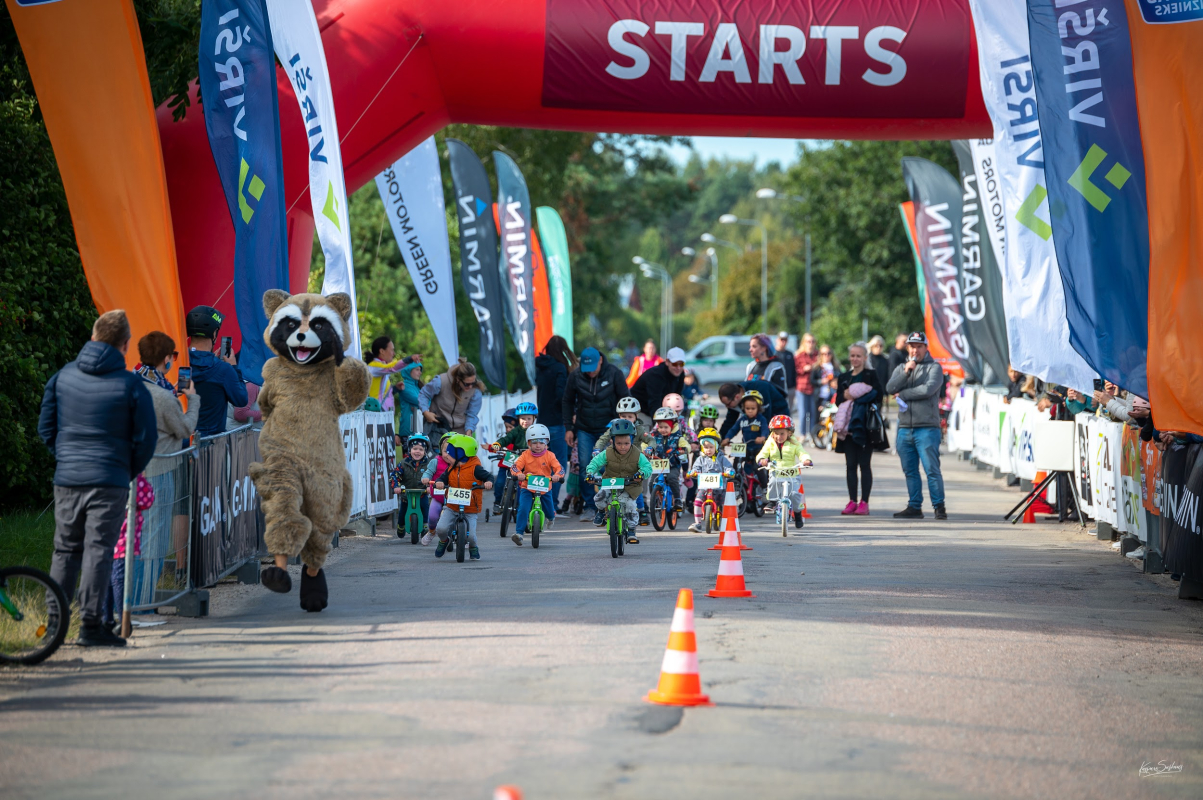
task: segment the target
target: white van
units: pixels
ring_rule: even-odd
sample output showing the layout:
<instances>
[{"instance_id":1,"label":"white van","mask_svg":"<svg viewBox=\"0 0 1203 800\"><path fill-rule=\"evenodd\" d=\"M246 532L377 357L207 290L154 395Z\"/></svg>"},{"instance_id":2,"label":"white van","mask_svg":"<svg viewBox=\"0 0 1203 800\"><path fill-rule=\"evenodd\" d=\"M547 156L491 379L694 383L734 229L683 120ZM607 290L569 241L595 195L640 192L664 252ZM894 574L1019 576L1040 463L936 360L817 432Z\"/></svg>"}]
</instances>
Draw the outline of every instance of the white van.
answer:
<instances>
[{"instance_id":1,"label":"white van","mask_svg":"<svg viewBox=\"0 0 1203 800\"><path fill-rule=\"evenodd\" d=\"M708 337L700 342L687 352L685 360L686 367L692 371L701 385L720 385L724 383L744 381L751 358L748 352L748 345L751 335L726 335ZM797 339L796 335L790 335L787 346L792 351L796 351ZM775 344L776 338L774 333L771 337Z\"/></svg>"}]
</instances>

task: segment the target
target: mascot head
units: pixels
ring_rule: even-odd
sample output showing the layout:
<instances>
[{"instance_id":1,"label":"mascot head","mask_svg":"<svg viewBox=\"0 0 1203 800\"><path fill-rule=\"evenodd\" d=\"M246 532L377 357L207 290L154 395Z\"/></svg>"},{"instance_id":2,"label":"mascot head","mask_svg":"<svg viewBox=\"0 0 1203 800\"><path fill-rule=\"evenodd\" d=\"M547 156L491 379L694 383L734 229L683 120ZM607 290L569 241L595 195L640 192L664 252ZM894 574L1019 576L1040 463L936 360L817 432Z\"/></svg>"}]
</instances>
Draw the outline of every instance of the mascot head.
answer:
<instances>
[{"instance_id":1,"label":"mascot head","mask_svg":"<svg viewBox=\"0 0 1203 800\"><path fill-rule=\"evenodd\" d=\"M263 301L264 309L269 322L263 337L270 349L283 359L301 366L315 365L333 357L336 366L341 364L351 334L348 322L352 307L350 296L344 293L337 293L326 296L310 293L291 295L279 289L271 289L264 294Z\"/></svg>"}]
</instances>

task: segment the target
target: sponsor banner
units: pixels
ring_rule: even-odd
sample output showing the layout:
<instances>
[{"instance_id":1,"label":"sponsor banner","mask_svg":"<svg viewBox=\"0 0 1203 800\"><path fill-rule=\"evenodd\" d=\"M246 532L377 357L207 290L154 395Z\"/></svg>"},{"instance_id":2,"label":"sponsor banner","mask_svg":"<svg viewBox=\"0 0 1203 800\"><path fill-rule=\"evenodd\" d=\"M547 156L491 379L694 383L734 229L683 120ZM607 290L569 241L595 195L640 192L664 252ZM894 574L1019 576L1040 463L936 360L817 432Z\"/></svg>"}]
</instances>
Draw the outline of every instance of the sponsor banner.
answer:
<instances>
[{"instance_id":1,"label":"sponsor banner","mask_svg":"<svg viewBox=\"0 0 1203 800\"><path fill-rule=\"evenodd\" d=\"M1084 412L1075 415L1075 441L1076 451L1074 477L1074 485L1078 498L1078 503L1082 513L1091 517L1095 516L1092 459L1091 454L1090 421L1094 419L1093 415Z\"/></svg>"},{"instance_id":2,"label":"sponsor banner","mask_svg":"<svg viewBox=\"0 0 1203 800\"><path fill-rule=\"evenodd\" d=\"M367 508L367 448L365 438L366 433L363 410L340 415L339 422L343 442L345 465L352 479L353 489L353 497L350 513L352 517L365 515Z\"/></svg>"},{"instance_id":3,"label":"sponsor banner","mask_svg":"<svg viewBox=\"0 0 1203 800\"><path fill-rule=\"evenodd\" d=\"M915 267L917 289L921 307L926 308L926 297L924 271L917 249L915 227L915 203L909 200L900 204L900 211L902 215L905 229L911 249Z\"/></svg>"},{"instance_id":4,"label":"sponsor banner","mask_svg":"<svg viewBox=\"0 0 1203 800\"><path fill-rule=\"evenodd\" d=\"M547 268L539 236L532 229L531 244L531 277L535 332L535 353L541 353L553 334L553 316Z\"/></svg>"},{"instance_id":5,"label":"sponsor banner","mask_svg":"<svg viewBox=\"0 0 1203 800\"><path fill-rule=\"evenodd\" d=\"M395 463L394 420L391 412L365 412L361 413L364 421L363 443L366 454L365 462L366 478L366 516L378 516L389 513L398 509L398 497L392 493L389 477Z\"/></svg>"},{"instance_id":6,"label":"sponsor banner","mask_svg":"<svg viewBox=\"0 0 1203 800\"><path fill-rule=\"evenodd\" d=\"M1070 344L1063 284L1056 263L1048 214L1046 181L1024 0L969 0L974 20L984 101L994 123L995 160L1006 216L1006 256L1001 265L1011 366L1023 373L1089 393L1096 375Z\"/></svg>"},{"instance_id":7,"label":"sponsor banner","mask_svg":"<svg viewBox=\"0 0 1203 800\"><path fill-rule=\"evenodd\" d=\"M1133 3L1127 5L1133 69L1139 91L1135 100L1144 140L1149 242L1149 361L1147 374L1150 396L1160 429L1203 432L1203 364L1191 344L1203 339L1203 315L1199 315L1199 297L1203 297L1203 235L1203 180L1198 179L1199 164L1203 164L1203 46L1203 2L1141 0L1139 17ZM1194 14L1194 21L1172 18L1178 15ZM1147 24L1154 21L1179 22L1183 24Z\"/></svg>"},{"instance_id":8,"label":"sponsor banner","mask_svg":"<svg viewBox=\"0 0 1203 800\"><path fill-rule=\"evenodd\" d=\"M981 380L984 385L1006 385L1008 381L1009 354L1003 296L1002 280L989 228L1003 219L997 177L992 165L992 142L987 154L983 156L984 164L978 162L968 141L956 140L951 143L959 165L962 196L959 275L962 293L962 308L970 341L981 360Z\"/></svg>"},{"instance_id":9,"label":"sponsor banner","mask_svg":"<svg viewBox=\"0 0 1203 800\"><path fill-rule=\"evenodd\" d=\"M983 390L977 392L977 399L974 416L974 435L972 456L982 463L992 466L999 466L1000 412L1005 406L1002 402L1003 394Z\"/></svg>"},{"instance_id":10,"label":"sponsor banner","mask_svg":"<svg viewBox=\"0 0 1203 800\"><path fill-rule=\"evenodd\" d=\"M545 258L550 295L553 326L553 332L566 340L570 349L574 349L574 336L571 273L567 237L561 217L554 208L545 206L535 208L538 227L538 236Z\"/></svg>"},{"instance_id":11,"label":"sponsor banner","mask_svg":"<svg viewBox=\"0 0 1203 800\"><path fill-rule=\"evenodd\" d=\"M1149 246L1144 161L1124 0L1098 0L1086 8L1063 8L1065 0L1029 0L1028 15L1031 51L1053 239L1065 293L1070 342L1100 376L1142 397L1147 397L1146 356L1148 345L1148 274Z\"/></svg>"},{"instance_id":12,"label":"sponsor banner","mask_svg":"<svg viewBox=\"0 0 1203 800\"><path fill-rule=\"evenodd\" d=\"M998 458L998 468L1004 474L1013 474L1015 470L1013 459L1014 452L1013 445L1012 415L1008 404L1002 404L998 413L999 422L998 427L998 442L997 446Z\"/></svg>"},{"instance_id":13,"label":"sponsor banner","mask_svg":"<svg viewBox=\"0 0 1203 800\"><path fill-rule=\"evenodd\" d=\"M295 91L308 141L309 192L316 229L325 260L322 294L341 292L349 294L352 300L351 341L346 343L346 353L358 358L362 355L346 192L339 134L325 54L313 7L308 0L266 0L275 52Z\"/></svg>"},{"instance_id":14,"label":"sponsor banner","mask_svg":"<svg viewBox=\"0 0 1203 800\"><path fill-rule=\"evenodd\" d=\"M45 124L64 189L82 265L98 313L124 308L136 338L155 329L169 334L178 344L185 341L182 304L162 151L137 18L132 0L62 0L51 3L11 3L7 6L38 101L38 111ZM136 346L125 357L130 367L139 360Z\"/></svg>"},{"instance_id":15,"label":"sponsor banner","mask_svg":"<svg viewBox=\"0 0 1203 800\"><path fill-rule=\"evenodd\" d=\"M1161 463L1162 451L1151 441L1142 441L1140 443L1140 450L1142 481L1141 498L1144 509L1155 516L1159 514L1161 490Z\"/></svg>"},{"instance_id":16,"label":"sponsor banner","mask_svg":"<svg viewBox=\"0 0 1203 800\"><path fill-rule=\"evenodd\" d=\"M974 418L975 390L973 386L962 385L958 394L954 399L950 413L949 420L947 441L950 450L969 452L974 449Z\"/></svg>"},{"instance_id":17,"label":"sponsor banner","mask_svg":"<svg viewBox=\"0 0 1203 800\"><path fill-rule=\"evenodd\" d=\"M1120 426L1108 420L1092 416L1088 423L1088 436L1090 451L1091 482L1093 491L1093 515L1096 520L1108 523L1120 529L1119 460L1121 452Z\"/></svg>"},{"instance_id":18,"label":"sponsor banner","mask_svg":"<svg viewBox=\"0 0 1203 800\"><path fill-rule=\"evenodd\" d=\"M449 156L459 233L462 284L480 328L480 365L486 379L496 387L506 388L503 320L503 290L498 268L498 249L497 230L492 218L491 190L485 168L474 152L462 142L448 137L446 141Z\"/></svg>"},{"instance_id":19,"label":"sponsor banner","mask_svg":"<svg viewBox=\"0 0 1203 800\"><path fill-rule=\"evenodd\" d=\"M259 460L258 431L249 428L202 441L194 456L194 488L192 494L192 578L197 586L210 586L232 568L263 551L264 520L257 493L249 474L249 465Z\"/></svg>"},{"instance_id":20,"label":"sponsor banner","mask_svg":"<svg viewBox=\"0 0 1203 800\"><path fill-rule=\"evenodd\" d=\"M1139 430L1129 425L1121 425L1120 488L1120 520L1122 530L1137 536L1143 542L1147 542L1147 529L1142 498L1143 488L1141 442Z\"/></svg>"},{"instance_id":21,"label":"sponsor banner","mask_svg":"<svg viewBox=\"0 0 1203 800\"><path fill-rule=\"evenodd\" d=\"M897 0L888 4L867 0L819 0L809 3L754 0L733 4L710 0L665 0L653 4L636 0L547 0L542 97L544 107L707 114L743 114L786 117L882 118L920 116L936 118L961 117L965 111L972 22L963 2L956 0Z\"/></svg>"},{"instance_id":22,"label":"sponsor banner","mask_svg":"<svg viewBox=\"0 0 1203 800\"><path fill-rule=\"evenodd\" d=\"M241 340L238 362L244 378L261 386L263 363L271 356L261 334L268 326L261 299L268 289L289 289L287 226L279 126L275 58L264 0L207 0L202 4L199 58L199 86L209 143L225 195L235 234L233 277L234 300L239 332L249 332Z\"/></svg>"},{"instance_id":23,"label":"sponsor banner","mask_svg":"<svg viewBox=\"0 0 1203 800\"><path fill-rule=\"evenodd\" d=\"M1007 413L1007 424L1009 428L1009 435L1003 444L1008 450L1008 456L1011 468L1010 473L1022 479L1031 481L1035 480L1037 470L1035 464L1033 449L1034 426L1036 421L1047 416L1038 411L1034 402L1025 398L1013 398L1008 406Z\"/></svg>"},{"instance_id":24,"label":"sponsor banner","mask_svg":"<svg viewBox=\"0 0 1203 800\"><path fill-rule=\"evenodd\" d=\"M1160 512L1160 526L1166 570L1197 581L1203 578L1203 531L1200 527L1199 499L1203 491L1203 446L1172 444L1163 452L1163 482Z\"/></svg>"},{"instance_id":25,"label":"sponsor banner","mask_svg":"<svg viewBox=\"0 0 1203 800\"><path fill-rule=\"evenodd\" d=\"M1006 214L1000 176L997 167L994 139L975 139L968 141L978 179L984 221L983 225L988 234L993 250L995 265L1001 274L1002 266L1005 262L1006 242ZM1000 290L999 298L1003 298ZM1002 288L1005 292L1005 283Z\"/></svg>"},{"instance_id":26,"label":"sponsor banner","mask_svg":"<svg viewBox=\"0 0 1203 800\"><path fill-rule=\"evenodd\" d=\"M494 151L493 155L498 186L497 205L494 213L501 244L499 269L508 306L511 335L522 361L530 384L534 385L535 331L531 244L532 229L529 194L524 177L513 159L501 151Z\"/></svg>"},{"instance_id":27,"label":"sponsor banner","mask_svg":"<svg viewBox=\"0 0 1203 800\"><path fill-rule=\"evenodd\" d=\"M459 357L454 289L442 183L435 141L433 135L375 177L375 181L399 249L447 363L456 364Z\"/></svg>"},{"instance_id":28,"label":"sponsor banner","mask_svg":"<svg viewBox=\"0 0 1203 800\"><path fill-rule=\"evenodd\" d=\"M1146 23L1163 24L1199 21L1203 20L1203 0L1137 0L1142 18Z\"/></svg>"},{"instance_id":29,"label":"sponsor banner","mask_svg":"<svg viewBox=\"0 0 1203 800\"><path fill-rule=\"evenodd\" d=\"M911 201L905 201L900 207L916 267L920 300L924 310L924 330L929 342L929 350L933 359L939 363L945 373L963 378L965 374L961 366L948 351L937 334L931 308L927 301L927 297L924 285L924 269L917 250L914 212L915 204Z\"/></svg>"},{"instance_id":30,"label":"sponsor banner","mask_svg":"<svg viewBox=\"0 0 1203 800\"><path fill-rule=\"evenodd\" d=\"M226 565L232 566L265 551L263 541L265 522L258 495L250 475L249 466L253 463L260 461L259 442L259 431L251 428L230 434L229 501L228 545L226 555Z\"/></svg>"}]
</instances>

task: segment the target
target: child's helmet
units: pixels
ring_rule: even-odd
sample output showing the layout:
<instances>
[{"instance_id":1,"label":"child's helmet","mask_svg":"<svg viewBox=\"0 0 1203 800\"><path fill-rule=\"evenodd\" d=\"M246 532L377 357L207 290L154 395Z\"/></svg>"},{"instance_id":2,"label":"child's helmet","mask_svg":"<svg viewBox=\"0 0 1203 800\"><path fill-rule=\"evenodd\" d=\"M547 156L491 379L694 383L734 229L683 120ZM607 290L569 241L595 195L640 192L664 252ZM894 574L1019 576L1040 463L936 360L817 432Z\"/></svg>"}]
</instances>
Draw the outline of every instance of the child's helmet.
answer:
<instances>
[{"instance_id":1,"label":"child's helmet","mask_svg":"<svg viewBox=\"0 0 1203 800\"><path fill-rule=\"evenodd\" d=\"M759 405L764 406L765 402L762 394L756 390L750 390L744 393L740 401L740 405L750 399L756 401Z\"/></svg>"},{"instance_id":2,"label":"child's helmet","mask_svg":"<svg viewBox=\"0 0 1203 800\"><path fill-rule=\"evenodd\" d=\"M451 452L452 456L458 461L469 459L475 456L477 452L477 443L475 439L466 435L460 434L453 434L450 440Z\"/></svg>"},{"instance_id":3,"label":"child's helmet","mask_svg":"<svg viewBox=\"0 0 1203 800\"><path fill-rule=\"evenodd\" d=\"M611 423L610 430L612 437L625 435L634 437L636 433L636 427L631 421L619 418L615 420Z\"/></svg>"},{"instance_id":4,"label":"child's helmet","mask_svg":"<svg viewBox=\"0 0 1203 800\"><path fill-rule=\"evenodd\" d=\"M527 430L525 438L527 442L538 441L549 442L550 438L550 433L547 426L537 423L530 426Z\"/></svg>"},{"instance_id":5,"label":"child's helmet","mask_svg":"<svg viewBox=\"0 0 1203 800\"><path fill-rule=\"evenodd\" d=\"M788 415L776 415L770 421L770 430L789 429L791 430L795 428L792 418Z\"/></svg>"},{"instance_id":6,"label":"child's helmet","mask_svg":"<svg viewBox=\"0 0 1203 800\"><path fill-rule=\"evenodd\" d=\"M512 407L505 410L502 415L502 420L511 424L517 424L518 420L515 408Z\"/></svg>"},{"instance_id":7,"label":"child's helmet","mask_svg":"<svg viewBox=\"0 0 1203 800\"><path fill-rule=\"evenodd\" d=\"M657 422L662 421L666 421L675 422L678 418L678 413L671 408L666 406L659 409L654 413L653 420Z\"/></svg>"},{"instance_id":8,"label":"child's helmet","mask_svg":"<svg viewBox=\"0 0 1203 800\"><path fill-rule=\"evenodd\" d=\"M684 412L685 406L684 400L680 394L674 393L670 393L665 395L662 401L662 406L672 409L678 416Z\"/></svg>"},{"instance_id":9,"label":"child's helmet","mask_svg":"<svg viewBox=\"0 0 1203 800\"><path fill-rule=\"evenodd\" d=\"M430 442L428 437L421 433L414 433L406 440L406 449L408 450L414 443L421 443L429 450Z\"/></svg>"},{"instance_id":10,"label":"child's helmet","mask_svg":"<svg viewBox=\"0 0 1203 800\"><path fill-rule=\"evenodd\" d=\"M620 399L617 404L617 413L636 413L640 412L641 408L639 401L633 397L628 396Z\"/></svg>"},{"instance_id":11,"label":"child's helmet","mask_svg":"<svg viewBox=\"0 0 1203 800\"><path fill-rule=\"evenodd\" d=\"M709 404L701 406L699 413L700 417L706 419L717 419L720 415L716 406Z\"/></svg>"},{"instance_id":12,"label":"child's helmet","mask_svg":"<svg viewBox=\"0 0 1203 800\"><path fill-rule=\"evenodd\" d=\"M703 428L698 434L699 442L706 440L712 440L718 444L721 440L719 432L713 428Z\"/></svg>"},{"instance_id":13,"label":"child's helmet","mask_svg":"<svg viewBox=\"0 0 1203 800\"><path fill-rule=\"evenodd\" d=\"M536 404L529 402L521 402L514 410L515 415L519 417L524 416L537 416L539 412Z\"/></svg>"},{"instance_id":14,"label":"child's helmet","mask_svg":"<svg viewBox=\"0 0 1203 800\"><path fill-rule=\"evenodd\" d=\"M446 431L440 439L440 446L446 444L453 436L460 435L453 431Z\"/></svg>"}]
</instances>

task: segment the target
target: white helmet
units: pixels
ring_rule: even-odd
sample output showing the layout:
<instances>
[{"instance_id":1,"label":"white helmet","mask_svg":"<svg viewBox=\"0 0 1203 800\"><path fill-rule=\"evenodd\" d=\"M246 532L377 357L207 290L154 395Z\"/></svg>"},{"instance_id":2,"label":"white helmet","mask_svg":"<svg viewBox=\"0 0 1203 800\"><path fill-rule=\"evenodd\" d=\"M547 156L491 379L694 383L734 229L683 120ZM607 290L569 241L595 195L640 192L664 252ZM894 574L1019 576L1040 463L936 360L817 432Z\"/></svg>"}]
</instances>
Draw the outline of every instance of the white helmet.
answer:
<instances>
[{"instance_id":1,"label":"white helmet","mask_svg":"<svg viewBox=\"0 0 1203 800\"><path fill-rule=\"evenodd\" d=\"M674 422L678 420L678 413L669 407L662 407L655 412L653 418L655 422L664 421Z\"/></svg>"},{"instance_id":2,"label":"white helmet","mask_svg":"<svg viewBox=\"0 0 1203 800\"><path fill-rule=\"evenodd\" d=\"M549 429L544 424L535 423L526 430L525 438L527 442L538 441L549 442L550 438Z\"/></svg>"},{"instance_id":3,"label":"white helmet","mask_svg":"<svg viewBox=\"0 0 1203 800\"><path fill-rule=\"evenodd\" d=\"M617 404L617 413L638 413L641 409L640 403L634 397L628 396L620 399Z\"/></svg>"}]
</instances>

